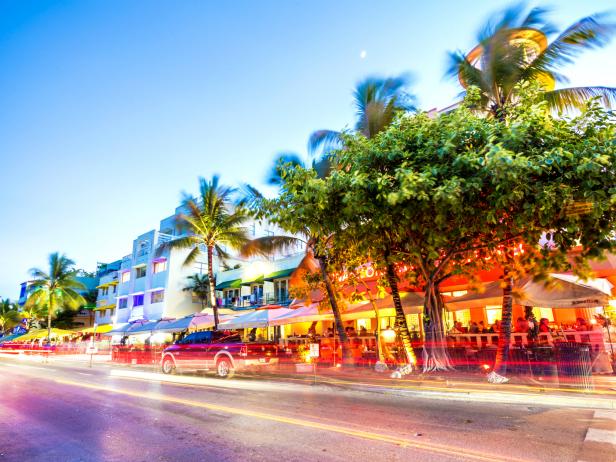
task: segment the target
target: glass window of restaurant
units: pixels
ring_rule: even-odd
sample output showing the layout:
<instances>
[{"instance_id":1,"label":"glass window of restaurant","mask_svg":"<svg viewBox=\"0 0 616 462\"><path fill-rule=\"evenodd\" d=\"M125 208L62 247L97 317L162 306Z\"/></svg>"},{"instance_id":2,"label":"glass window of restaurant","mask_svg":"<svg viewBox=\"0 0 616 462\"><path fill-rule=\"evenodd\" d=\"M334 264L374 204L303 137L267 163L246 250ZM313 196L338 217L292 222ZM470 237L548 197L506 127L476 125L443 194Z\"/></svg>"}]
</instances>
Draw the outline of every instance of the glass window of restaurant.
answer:
<instances>
[{"instance_id":1,"label":"glass window of restaurant","mask_svg":"<svg viewBox=\"0 0 616 462\"><path fill-rule=\"evenodd\" d=\"M501 320L502 318L502 307L497 305L493 306L488 305L490 306L486 306L486 318L488 326L492 325L494 324L496 320Z\"/></svg>"},{"instance_id":2,"label":"glass window of restaurant","mask_svg":"<svg viewBox=\"0 0 616 462\"><path fill-rule=\"evenodd\" d=\"M537 321L538 321L543 318L547 318L549 322L555 322L553 310L551 308L537 307L533 307L533 313Z\"/></svg>"},{"instance_id":3,"label":"glass window of restaurant","mask_svg":"<svg viewBox=\"0 0 616 462\"><path fill-rule=\"evenodd\" d=\"M459 310L455 312L455 319L456 321L461 322L462 326L466 327L470 324L471 318L471 316L470 309L462 309L464 310Z\"/></svg>"}]
</instances>

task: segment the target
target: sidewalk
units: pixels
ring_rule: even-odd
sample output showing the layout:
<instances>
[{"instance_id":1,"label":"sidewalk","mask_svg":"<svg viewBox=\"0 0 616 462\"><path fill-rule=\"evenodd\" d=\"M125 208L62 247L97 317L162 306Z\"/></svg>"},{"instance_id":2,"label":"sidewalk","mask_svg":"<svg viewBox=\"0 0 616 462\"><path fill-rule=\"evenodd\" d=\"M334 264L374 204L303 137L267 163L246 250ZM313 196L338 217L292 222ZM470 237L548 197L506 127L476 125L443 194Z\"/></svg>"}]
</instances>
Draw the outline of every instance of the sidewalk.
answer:
<instances>
[{"instance_id":1,"label":"sidewalk","mask_svg":"<svg viewBox=\"0 0 616 462\"><path fill-rule=\"evenodd\" d=\"M485 374L455 371L423 374L419 372L414 372L399 379L390 378L390 372L379 373L367 368L348 368L316 367L316 373L296 373L294 364L282 364L272 368L240 373L234 377L238 380L264 380L290 383L326 386L355 391L423 397L435 399L492 402L515 404L564 406L598 409L616 409L616 376L593 376L594 390L588 391L565 386L556 382L542 382L525 377L511 376L511 381L506 384L488 384ZM189 375L167 376L161 374L157 364L135 365L114 363L110 361L99 361L112 369L138 371L157 380L168 382L185 381L189 376L191 384L203 377L199 375L193 376ZM86 362L77 357L59 356L55 361Z\"/></svg>"},{"instance_id":2,"label":"sidewalk","mask_svg":"<svg viewBox=\"0 0 616 462\"><path fill-rule=\"evenodd\" d=\"M281 382L297 384L325 386L354 391L464 401L496 402L506 404L543 405L577 407L593 409L616 409L616 376L601 376L593 377L594 387L592 391L563 386L557 382L542 382L525 377L511 376L511 381L506 384L488 384L484 373L458 372L439 372L424 374L416 371L399 379L390 378L390 372L379 373L367 368L337 368L317 366L315 373L296 373L294 364L282 364L275 367L237 374L234 378L238 381L266 380L270 382ZM187 374L170 376L161 374L158 365L150 364L131 365L111 362L109 355L93 355L93 364L111 368L114 375L122 375L122 370L143 375L144 379L165 382L198 384L205 379L210 386L213 377L206 379L201 375L191 375ZM90 355L62 355L49 357L48 361L40 357L26 356L21 359L39 362L74 364L80 366L86 366L90 360ZM215 379L223 386L226 381ZM17 355L6 355L13 358Z\"/></svg>"}]
</instances>

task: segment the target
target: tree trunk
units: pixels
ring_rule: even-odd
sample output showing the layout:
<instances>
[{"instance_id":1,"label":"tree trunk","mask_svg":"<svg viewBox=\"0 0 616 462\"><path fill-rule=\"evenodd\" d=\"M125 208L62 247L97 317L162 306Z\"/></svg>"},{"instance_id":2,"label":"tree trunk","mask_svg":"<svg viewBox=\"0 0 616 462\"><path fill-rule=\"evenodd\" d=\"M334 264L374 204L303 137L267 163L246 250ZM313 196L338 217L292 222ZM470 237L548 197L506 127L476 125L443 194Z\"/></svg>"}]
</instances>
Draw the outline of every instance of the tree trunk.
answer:
<instances>
[{"instance_id":1,"label":"tree trunk","mask_svg":"<svg viewBox=\"0 0 616 462\"><path fill-rule=\"evenodd\" d=\"M423 358L424 362L423 367L424 372L437 371L444 371L454 369L447 348L445 328L443 318L444 304L438 288L433 281L429 281L426 287L425 293L423 322L425 339L424 341Z\"/></svg>"},{"instance_id":2,"label":"tree trunk","mask_svg":"<svg viewBox=\"0 0 616 462\"><path fill-rule=\"evenodd\" d=\"M353 364L353 358L351 352L349 339L344 329L341 317L340 309L339 309L333 287L327 271L326 260L323 256L318 258L320 265L322 277L325 284L334 317L335 325L340 341L342 353L342 361L344 365Z\"/></svg>"},{"instance_id":3,"label":"tree trunk","mask_svg":"<svg viewBox=\"0 0 616 462\"><path fill-rule=\"evenodd\" d=\"M386 267L388 284L390 287L396 315L395 320L396 325L398 328L399 334L402 341L403 347L408 364L416 365L417 361L413 350L409 331L405 313L404 313L398 289L398 282L393 263L388 262Z\"/></svg>"},{"instance_id":4,"label":"tree trunk","mask_svg":"<svg viewBox=\"0 0 616 462\"><path fill-rule=\"evenodd\" d=\"M214 319L214 330L218 330L219 320L218 312L218 308L216 304L215 291L215 285L213 267L213 246L208 246L207 250L208 264L208 271L209 293L209 297L211 306L213 311Z\"/></svg>"},{"instance_id":5,"label":"tree trunk","mask_svg":"<svg viewBox=\"0 0 616 462\"><path fill-rule=\"evenodd\" d=\"M506 271L504 277L505 286L503 290L501 329L499 336L498 344L494 368L494 372L503 376L507 371L507 364L509 357L509 352L511 337L511 329L512 313L513 299L512 295L513 285L513 278L509 277Z\"/></svg>"},{"instance_id":6,"label":"tree trunk","mask_svg":"<svg viewBox=\"0 0 616 462\"><path fill-rule=\"evenodd\" d=\"M379 310L371 294L369 300L374 311L375 311L376 333L376 347L377 357L379 362L384 363L385 361L385 357L381 343L382 342L381 335L381 330L380 321Z\"/></svg>"},{"instance_id":7,"label":"tree trunk","mask_svg":"<svg viewBox=\"0 0 616 462\"><path fill-rule=\"evenodd\" d=\"M48 324L47 328L48 332L47 338L50 343L51 341L51 324L53 309L53 294L51 288L49 292L48 314Z\"/></svg>"},{"instance_id":8,"label":"tree trunk","mask_svg":"<svg viewBox=\"0 0 616 462\"><path fill-rule=\"evenodd\" d=\"M381 333L381 325L380 321L379 310L377 306L371 291L369 287L364 280L362 282L368 296L369 301L375 313L376 331L376 349L378 361L385 364L385 358L384 349L382 344Z\"/></svg>"}]
</instances>

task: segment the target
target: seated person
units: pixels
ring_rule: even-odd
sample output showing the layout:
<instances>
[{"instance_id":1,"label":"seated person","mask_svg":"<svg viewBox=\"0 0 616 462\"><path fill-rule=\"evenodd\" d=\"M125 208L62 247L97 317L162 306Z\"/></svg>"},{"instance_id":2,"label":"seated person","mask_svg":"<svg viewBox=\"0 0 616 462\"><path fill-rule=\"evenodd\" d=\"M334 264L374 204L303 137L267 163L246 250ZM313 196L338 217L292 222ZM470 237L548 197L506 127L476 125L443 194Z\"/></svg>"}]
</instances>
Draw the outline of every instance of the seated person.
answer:
<instances>
[{"instance_id":1,"label":"seated person","mask_svg":"<svg viewBox=\"0 0 616 462\"><path fill-rule=\"evenodd\" d=\"M477 323L473 321L470 325L469 329L469 333L479 333L479 327Z\"/></svg>"},{"instance_id":2,"label":"seated person","mask_svg":"<svg viewBox=\"0 0 616 462\"><path fill-rule=\"evenodd\" d=\"M457 321L456 320L452 329L450 329L449 333L452 334L459 334L464 333L461 322Z\"/></svg>"},{"instance_id":3,"label":"seated person","mask_svg":"<svg viewBox=\"0 0 616 462\"><path fill-rule=\"evenodd\" d=\"M478 326L479 330L479 333L483 333L488 331L487 330L485 326L483 321L480 321Z\"/></svg>"},{"instance_id":4,"label":"seated person","mask_svg":"<svg viewBox=\"0 0 616 462\"><path fill-rule=\"evenodd\" d=\"M551 331L549 325L549 320L546 318L541 318L540 321L539 328L539 332L544 333L548 333Z\"/></svg>"},{"instance_id":5,"label":"seated person","mask_svg":"<svg viewBox=\"0 0 616 462\"><path fill-rule=\"evenodd\" d=\"M578 331L586 331L590 330L590 329L585 319L578 317L576 321L576 324L575 329Z\"/></svg>"},{"instance_id":6,"label":"seated person","mask_svg":"<svg viewBox=\"0 0 616 462\"><path fill-rule=\"evenodd\" d=\"M366 330L365 326L361 326L359 333L360 336L366 336L368 335L367 328Z\"/></svg>"}]
</instances>

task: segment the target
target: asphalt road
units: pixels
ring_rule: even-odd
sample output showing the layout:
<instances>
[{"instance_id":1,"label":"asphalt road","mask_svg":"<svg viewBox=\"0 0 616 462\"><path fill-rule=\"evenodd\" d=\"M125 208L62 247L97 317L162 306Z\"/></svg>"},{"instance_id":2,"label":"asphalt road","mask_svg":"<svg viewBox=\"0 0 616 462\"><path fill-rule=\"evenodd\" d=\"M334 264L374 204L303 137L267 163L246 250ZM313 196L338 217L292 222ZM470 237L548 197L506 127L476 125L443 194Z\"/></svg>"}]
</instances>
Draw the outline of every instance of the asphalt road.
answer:
<instances>
[{"instance_id":1,"label":"asphalt road","mask_svg":"<svg viewBox=\"0 0 616 462\"><path fill-rule=\"evenodd\" d=\"M477 403L408 397L340 389L325 385L297 384L248 379L187 378L188 383L169 383L158 380L158 376L97 364L92 369L59 363L37 364L0 358L0 461L132 461L345 461L354 460L387 461L574 461L600 462L616 460L616 447L608 443L594 445L590 451L583 441L594 418L593 410L543 407L539 395L536 406Z\"/></svg>"}]
</instances>

